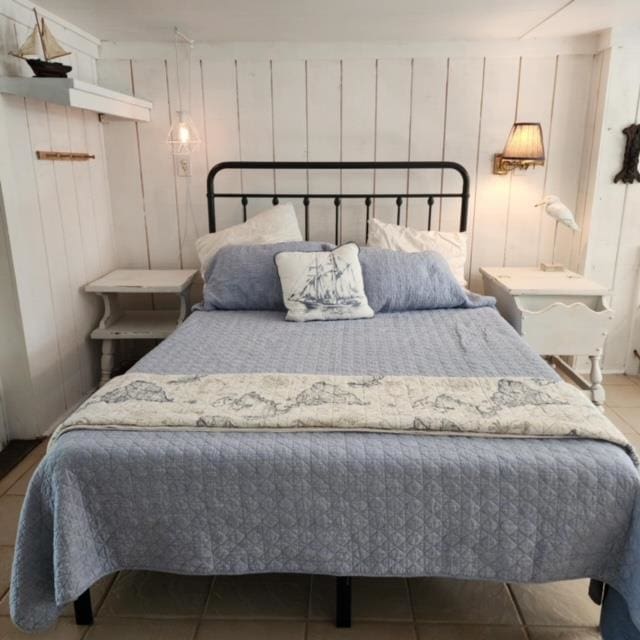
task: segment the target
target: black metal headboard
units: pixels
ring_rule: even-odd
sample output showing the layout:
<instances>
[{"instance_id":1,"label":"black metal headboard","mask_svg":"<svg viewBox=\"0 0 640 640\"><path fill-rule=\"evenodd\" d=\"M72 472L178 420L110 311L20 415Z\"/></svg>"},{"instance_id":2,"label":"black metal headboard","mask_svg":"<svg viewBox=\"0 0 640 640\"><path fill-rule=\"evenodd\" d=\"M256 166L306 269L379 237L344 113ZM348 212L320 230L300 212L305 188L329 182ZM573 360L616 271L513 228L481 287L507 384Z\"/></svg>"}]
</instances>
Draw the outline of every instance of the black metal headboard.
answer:
<instances>
[{"instance_id":1,"label":"black metal headboard","mask_svg":"<svg viewBox=\"0 0 640 640\"><path fill-rule=\"evenodd\" d=\"M268 162L232 161L217 164L209 172L207 180L208 217L210 233L216 231L216 199L236 199L242 204L243 220L247 221L247 207L250 199L270 199L275 206L282 199L301 199L304 205L305 235L309 240L309 221L311 200L332 200L335 208L335 241L339 242L341 223L341 205L343 200L362 200L367 222L371 216L371 206L375 199L394 199L397 209L396 223L400 224L402 207L405 199L421 199L425 201L426 207L427 229L431 229L433 208L435 200L452 199L460 199L459 231L466 231L468 214L469 190L469 176L465 168L458 163L445 161L357 162ZM214 186L215 178L224 170L233 170L245 172L255 170L276 172L280 170L297 170L309 172L313 171L342 170L403 170L452 171L458 173L462 180L461 192L410 193L407 188L401 193L328 193L252 192L248 191L236 192L216 192Z\"/></svg>"}]
</instances>

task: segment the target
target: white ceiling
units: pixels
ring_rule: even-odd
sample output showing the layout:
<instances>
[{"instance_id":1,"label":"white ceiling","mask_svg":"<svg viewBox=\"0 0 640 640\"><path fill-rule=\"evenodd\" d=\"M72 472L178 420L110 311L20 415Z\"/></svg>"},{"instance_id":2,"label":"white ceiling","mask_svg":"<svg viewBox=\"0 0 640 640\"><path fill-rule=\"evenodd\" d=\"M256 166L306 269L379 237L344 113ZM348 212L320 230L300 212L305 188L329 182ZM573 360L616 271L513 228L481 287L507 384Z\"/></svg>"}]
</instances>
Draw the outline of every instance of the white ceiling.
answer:
<instances>
[{"instance_id":1,"label":"white ceiling","mask_svg":"<svg viewBox=\"0 0 640 640\"><path fill-rule=\"evenodd\" d=\"M134 0L37 0L39 4L103 40L124 41L172 41L174 24L198 42L267 41L296 41L337 42L378 41L410 42L568 36L593 32L610 27L640 24L640 0Z\"/></svg>"}]
</instances>

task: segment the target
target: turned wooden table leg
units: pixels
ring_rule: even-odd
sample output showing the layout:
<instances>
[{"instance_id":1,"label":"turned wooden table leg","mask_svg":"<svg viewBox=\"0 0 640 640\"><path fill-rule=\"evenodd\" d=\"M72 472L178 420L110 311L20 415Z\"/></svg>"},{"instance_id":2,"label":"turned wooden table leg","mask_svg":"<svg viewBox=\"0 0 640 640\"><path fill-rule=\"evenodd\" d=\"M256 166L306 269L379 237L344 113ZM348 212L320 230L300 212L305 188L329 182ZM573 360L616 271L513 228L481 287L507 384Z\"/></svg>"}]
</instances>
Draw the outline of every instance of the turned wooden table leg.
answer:
<instances>
[{"instance_id":1,"label":"turned wooden table leg","mask_svg":"<svg viewBox=\"0 0 640 640\"><path fill-rule=\"evenodd\" d=\"M602 384L603 378L601 367L601 355L589 356L591 363L590 377L592 402L598 407L603 409L605 398L605 390Z\"/></svg>"},{"instance_id":2,"label":"turned wooden table leg","mask_svg":"<svg viewBox=\"0 0 640 640\"><path fill-rule=\"evenodd\" d=\"M111 339L104 339L102 342L101 372L100 386L104 385L111 377L114 366L115 341Z\"/></svg>"}]
</instances>

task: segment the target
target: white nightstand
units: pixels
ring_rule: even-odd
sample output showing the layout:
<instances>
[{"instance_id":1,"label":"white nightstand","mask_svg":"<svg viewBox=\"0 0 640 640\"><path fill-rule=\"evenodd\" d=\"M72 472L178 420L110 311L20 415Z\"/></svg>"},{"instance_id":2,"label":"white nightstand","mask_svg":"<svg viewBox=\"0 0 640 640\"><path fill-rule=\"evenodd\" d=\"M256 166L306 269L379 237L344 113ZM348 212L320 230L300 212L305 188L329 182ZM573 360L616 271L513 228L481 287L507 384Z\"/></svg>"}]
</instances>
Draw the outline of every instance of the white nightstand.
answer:
<instances>
[{"instance_id":1,"label":"white nightstand","mask_svg":"<svg viewBox=\"0 0 640 640\"><path fill-rule=\"evenodd\" d=\"M542 356L554 356L554 361L577 382L590 390L593 402L597 405L604 404L604 392L600 362L605 339L613 318L613 311L608 307L606 299L611 293L607 288L570 271L542 271L536 268L517 268L487 267L480 269L483 279L485 293L496 298L499 311L535 350ZM591 361L590 384L586 383L560 356L588 356Z\"/></svg>"},{"instance_id":2,"label":"white nightstand","mask_svg":"<svg viewBox=\"0 0 640 640\"><path fill-rule=\"evenodd\" d=\"M101 376L100 385L104 384L111 377L114 361L115 340L138 339L165 339L183 321L189 311L189 288L196 274L196 270L154 270L132 269L130 270L116 270L86 285L85 291L98 294L102 297L105 309L99 325L91 334L91 338L102 341ZM133 293L158 293L179 295L180 304L179 311L171 310L124 310L120 307L118 294L131 294Z\"/></svg>"}]
</instances>

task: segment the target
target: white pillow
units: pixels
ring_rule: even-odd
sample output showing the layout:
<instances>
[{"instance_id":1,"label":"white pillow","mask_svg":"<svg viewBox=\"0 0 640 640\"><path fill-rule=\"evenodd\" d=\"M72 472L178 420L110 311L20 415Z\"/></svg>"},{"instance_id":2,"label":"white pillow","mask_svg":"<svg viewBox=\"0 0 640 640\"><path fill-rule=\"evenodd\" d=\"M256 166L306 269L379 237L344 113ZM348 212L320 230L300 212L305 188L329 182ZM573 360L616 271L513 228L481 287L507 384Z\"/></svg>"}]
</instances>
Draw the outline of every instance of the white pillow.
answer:
<instances>
[{"instance_id":1,"label":"white pillow","mask_svg":"<svg viewBox=\"0 0 640 640\"><path fill-rule=\"evenodd\" d=\"M228 245L251 244L268 244L292 241L302 241L303 237L300 231L294 207L291 203L284 203L259 213L243 223L201 237L196 240L196 249L201 266L201 271L204 277L207 269L216 253L223 247Z\"/></svg>"},{"instance_id":2,"label":"white pillow","mask_svg":"<svg viewBox=\"0 0 640 640\"><path fill-rule=\"evenodd\" d=\"M467 253L467 243L466 232L450 232L419 230L407 227L382 222L372 217L369 222L369 229L368 246L407 252L411 253L432 250L441 254L447 261L456 279L464 288L467 284L465 277L465 268Z\"/></svg>"},{"instance_id":3,"label":"white pillow","mask_svg":"<svg viewBox=\"0 0 640 640\"><path fill-rule=\"evenodd\" d=\"M284 303L288 310L285 320L294 321L327 320L341 320L373 317L374 313L369 305L365 292L361 266L358 255L360 250L355 243L348 243L331 251L311 252L281 252L275 255L275 260L282 288Z\"/></svg>"}]
</instances>

